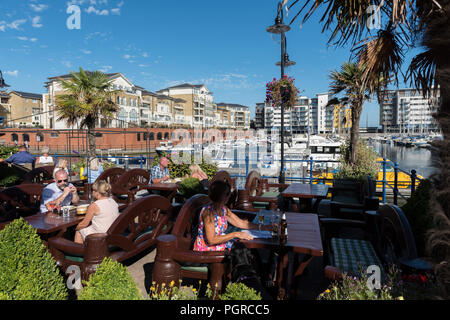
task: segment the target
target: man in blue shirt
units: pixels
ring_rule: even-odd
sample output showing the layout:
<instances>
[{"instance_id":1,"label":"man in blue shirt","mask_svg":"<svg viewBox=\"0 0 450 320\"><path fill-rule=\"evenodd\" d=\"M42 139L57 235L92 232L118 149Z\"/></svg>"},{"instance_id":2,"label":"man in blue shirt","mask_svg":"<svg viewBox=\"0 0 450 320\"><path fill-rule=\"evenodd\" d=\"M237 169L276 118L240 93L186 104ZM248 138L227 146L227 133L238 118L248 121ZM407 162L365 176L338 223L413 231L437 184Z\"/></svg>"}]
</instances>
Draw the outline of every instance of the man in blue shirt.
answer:
<instances>
[{"instance_id":1,"label":"man in blue shirt","mask_svg":"<svg viewBox=\"0 0 450 320\"><path fill-rule=\"evenodd\" d=\"M41 200L40 211L44 213L52 210L51 205L59 206L67 206L73 204L77 204L79 200L76 187L68 183L68 177L67 173L63 168L55 173L55 182L49 185L43 190Z\"/></svg>"},{"instance_id":2,"label":"man in blue shirt","mask_svg":"<svg viewBox=\"0 0 450 320\"><path fill-rule=\"evenodd\" d=\"M165 157L164 157L160 159L160 164L153 167L151 171L151 183L153 184L160 183L162 182L170 179L170 174L168 168L169 160Z\"/></svg>"},{"instance_id":3,"label":"man in blue shirt","mask_svg":"<svg viewBox=\"0 0 450 320\"><path fill-rule=\"evenodd\" d=\"M35 156L31 154L28 152L26 147L25 146L21 146L18 153L11 155L7 160L6 158L6 162L11 163L17 164L19 165L30 164L34 165L35 161Z\"/></svg>"}]
</instances>

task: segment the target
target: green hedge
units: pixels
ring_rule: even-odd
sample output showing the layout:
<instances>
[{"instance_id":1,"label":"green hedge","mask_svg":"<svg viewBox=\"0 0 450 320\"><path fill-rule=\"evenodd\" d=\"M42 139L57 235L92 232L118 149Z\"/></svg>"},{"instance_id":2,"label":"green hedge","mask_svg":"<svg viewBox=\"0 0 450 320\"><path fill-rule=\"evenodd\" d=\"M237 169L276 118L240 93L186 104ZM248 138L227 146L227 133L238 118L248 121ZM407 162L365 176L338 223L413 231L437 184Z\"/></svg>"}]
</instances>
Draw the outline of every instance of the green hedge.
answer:
<instances>
[{"instance_id":1,"label":"green hedge","mask_svg":"<svg viewBox=\"0 0 450 320\"><path fill-rule=\"evenodd\" d=\"M188 199L197 194L201 194L205 193L204 188L199 179L195 178L186 178L179 184L178 188L178 192L182 195L187 199Z\"/></svg>"},{"instance_id":2,"label":"green hedge","mask_svg":"<svg viewBox=\"0 0 450 320\"><path fill-rule=\"evenodd\" d=\"M175 164L170 156L167 156L164 151L161 156L163 157L167 157L169 161L169 165L168 167L170 174L171 178L183 178L187 175L191 174L189 166L194 163L194 156L191 156L191 164ZM210 180L218 172L218 168L216 164L212 164L204 162L199 164L200 167L205 173ZM152 163L152 167L153 166L159 165L160 157L156 156ZM182 157L182 153L180 153L180 157Z\"/></svg>"},{"instance_id":3,"label":"green hedge","mask_svg":"<svg viewBox=\"0 0 450 320\"><path fill-rule=\"evenodd\" d=\"M78 297L79 300L142 300L143 298L137 285L127 270L125 266L115 261L113 261L109 258L105 258L96 270L95 274L91 275L88 282L84 282L85 286Z\"/></svg>"},{"instance_id":4,"label":"green hedge","mask_svg":"<svg viewBox=\"0 0 450 320\"><path fill-rule=\"evenodd\" d=\"M37 234L34 228L32 227L21 218L12 222L3 229L0 233L0 299L25 300L66 300L68 296L63 277L60 273L56 263Z\"/></svg>"}]
</instances>

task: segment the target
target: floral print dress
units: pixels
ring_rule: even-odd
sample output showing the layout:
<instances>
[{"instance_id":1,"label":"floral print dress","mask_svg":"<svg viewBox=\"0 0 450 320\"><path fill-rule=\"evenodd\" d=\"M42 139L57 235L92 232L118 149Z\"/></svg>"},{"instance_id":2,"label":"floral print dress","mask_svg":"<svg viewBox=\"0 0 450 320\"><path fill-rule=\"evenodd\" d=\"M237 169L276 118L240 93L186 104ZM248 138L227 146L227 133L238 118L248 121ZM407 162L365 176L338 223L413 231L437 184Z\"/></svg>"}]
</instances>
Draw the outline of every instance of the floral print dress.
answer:
<instances>
[{"instance_id":1,"label":"floral print dress","mask_svg":"<svg viewBox=\"0 0 450 320\"><path fill-rule=\"evenodd\" d=\"M232 246L235 240L230 240L224 243L212 246L208 246L207 242L204 227L203 217L203 213L207 211L214 216L215 234L219 236L221 235L225 235L228 225L226 214L229 209L225 205L221 209L221 215L216 211L212 204L207 204L202 210L200 214L198 230L198 234L196 240L194 244L194 251L223 251L231 249Z\"/></svg>"}]
</instances>

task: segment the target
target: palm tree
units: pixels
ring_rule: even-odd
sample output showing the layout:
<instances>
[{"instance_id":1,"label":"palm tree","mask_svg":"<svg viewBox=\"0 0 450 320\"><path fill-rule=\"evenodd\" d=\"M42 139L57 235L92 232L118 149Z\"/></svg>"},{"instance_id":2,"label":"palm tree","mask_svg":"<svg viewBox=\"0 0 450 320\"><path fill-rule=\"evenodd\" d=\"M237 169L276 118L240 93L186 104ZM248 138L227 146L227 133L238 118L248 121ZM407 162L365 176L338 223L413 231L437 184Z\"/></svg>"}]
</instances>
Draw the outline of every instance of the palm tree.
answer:
<instances>
[{"instance_id":1,"label":"palm tree","mask_svg":"<svg viewBox=\"0 0 450 320\"><path fill-rule=\"evenodd\" d=\"M359 138L359 124L364 102L370 98L370 94L372 94L368 88L366 88L365 92L361 92L361 88L363 85L363 75L365 70L356 63L350 62L345 62L342 66L340 71L332 71L329 77L331 81L330 86L330 91L332 95L337 95L343 92L345 93L343 97L339 99L337 98L331 99L328 104L334 104L349 105L351 109L351 124L352 122L350 137L350 158L348 160L350 164L355 164L357 159L357 150Z\"/></svg>"},{"instance_id":2,"label":"palm tree","mask_svg":"<svg viewBox=\"0 0 450 320\"><path fill-rule=\"evenodd\" d=\"M85 72L81 67L79 73L71 73L72 78L68 80L61 79L63 88L67 93L56 97L56 109L59 121L64 119L70 127L80 121L80 128L87 128L89 148L87 153L89 158L95 157L96 152L95 139L95 127L99 119L103 118L110 119L117 113L118 109L113 95L117 92L110 90L111 84L108 76L99 71L91 72Z\"/></svg>"}]
</instances>

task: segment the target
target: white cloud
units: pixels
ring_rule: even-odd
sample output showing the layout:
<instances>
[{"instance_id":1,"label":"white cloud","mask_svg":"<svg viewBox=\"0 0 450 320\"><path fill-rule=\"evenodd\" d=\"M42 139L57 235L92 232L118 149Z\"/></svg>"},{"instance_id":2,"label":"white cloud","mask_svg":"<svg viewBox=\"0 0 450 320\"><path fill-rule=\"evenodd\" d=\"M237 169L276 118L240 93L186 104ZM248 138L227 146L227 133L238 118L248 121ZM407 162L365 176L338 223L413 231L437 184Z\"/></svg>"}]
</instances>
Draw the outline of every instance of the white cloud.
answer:
<instances>
[{"instance_id":1,"label":"white cloud","mask_svg":"<svg viewBox=\"0 0 450 320\"><path fill-rule=\"evenodd\" d=\"M113 67L111 66L101 66L103 67L99 69L101 72L106 73L110 71Z\"/></svg>"},{"instance_id":2,"label":"white cloud","mask_svg":"<svg viewBox=\"0 0 450 320\"><path fill-rule=\"evenodd\" d=\"M92 51L84 49L80 50L85 54L91 54L92 52Z\"/></svg>"},{"instance_id":3,"label":"white cloud","mask_svg":"<svg viewBox=\"0 0 450 320\"><path fill-rule=\"evenodd\" d=\"M5 71L5 74L10 76L17 77L18 77L19 71L17 70L13 70L15 71Z\"/></svg>"},{"instance_id":4,"label":"white cloud","mask_svg":"<svg viewBox=\"0 0 450 320\"><path fill-rule=\"evenodd\" d=\"M109 11L105 9L101 10L99 10L92 6L89 7L89 8L85 10L88 14L95 13L97 15L103 16L108 15L109 15Z\"/></svg>"},{"instance_id":5,"label":"white cloud","mask_svg":"<svg viewBox=\"0 0 450 320\"><path fill-rule=\"evenodd\" d=\"M39 4L35 5L36 4L30 4L30 7L36 12L41 12L48 8L48 5L43 4Z\"/></svg>"},{"instance_id":6,"label":"white cloud","mask_svg":"<svg viewBox=\"0 0 450 320\"><path fill-rule=\"evenodd\" d=\"M16 38L22 41L26 41L35 42L39 40L36 38L29 38L24 36L20 36Z\"/></svg>"},{"instance_id":7,"label":"white cloud","mask_svg":"<svg viewBox=\"0 0 450 320\"><path fill-rule=\"evenodd\" d=\"M41 18L40 16L37 16L33 18L32 21L32 26L35 28L41 28L43 26L40 22Z\"/></svg>"},{"instance_id":8,"label":"white cloud","mask_svg":"<svg viewBox=\"0 0 450 320\"><path fill-rule=\"evenodd\" d=\"M141 55L145 58L149 57L149 54L146 52L145 52Z\"/></svg>"},{"instance_id":9,"label":"white cloud","mask_svg":"<svg viewBox=\"0 0 450 320\"><path fill-rule=\"evenodd\" d=\"M125 54L123 57L128 60L132 58L134 57L128 54Z\"/></svg>"},{"instance_id":10,"label":"white cloud","mask_svg":"<svg viewBox=\"0 0 450 320\"><path fill-rule=\"evenodd\" d=\"M71 68L72 66L72 64L68 61L62 61L61 63L68 68Z\"/></svg>"},{"instance_id":11,"label":"white cloud","mask_svg":"<svg viewBox=\"0 0 450 320\"><path fill-rule=\"evenodd\" d=\"M11 29L19 30L20 25L25 23L28 20L24 19L18 19L20 20L16 20L8 24L6 24L7 27Z\"/></svg>"}]
</instances>

